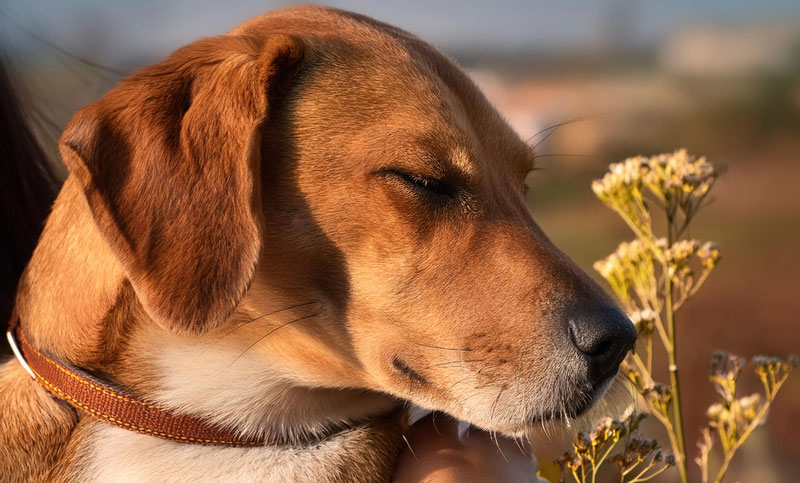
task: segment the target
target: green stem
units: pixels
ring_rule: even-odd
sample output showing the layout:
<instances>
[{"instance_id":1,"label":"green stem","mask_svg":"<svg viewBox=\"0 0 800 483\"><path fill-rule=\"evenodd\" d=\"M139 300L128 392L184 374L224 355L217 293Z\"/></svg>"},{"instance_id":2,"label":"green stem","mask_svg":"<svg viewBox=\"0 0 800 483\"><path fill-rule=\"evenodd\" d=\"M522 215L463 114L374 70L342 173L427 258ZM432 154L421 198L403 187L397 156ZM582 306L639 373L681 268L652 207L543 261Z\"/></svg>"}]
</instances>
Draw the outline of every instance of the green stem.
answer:
<instances>
[{"instance_id":1,"label":"green stem","mask_svg":"<svg viewBox=\"0 0 800 483\"><path fill-rule=\"evenodd\" d=\"M655 327L658 334L667 353L670 349L671 342L669 337L659 316L655 321Z\"/></svg>"},{"instance_id":2,"label":"green stem","mask_svg":"<svg viewBox=\"0 0 800 483\"><path fill-rule=\"evenodd\" d=\"M619 439L616 439L605 452L599 460L596 465L599 468L603 463L609 455L613 449L619 441ZM596 475L596 470L595 469L593 476L593 481L594 483L595 473Z\"/></svg>"},{"instance_id":3,"label":"green stem","mask_svg":"<svg viewBox=\"0 0 800 483\"><path fill-rule=\"evenodd\" d=\"M642 481L640 478L644 476L645 473L655 466L656 462L652 459L651 462L631 480L630 481L629 483L632 483L638 481Z\"/></svg>"},{"instance_id":4,"label":"green stem","mask_svg":"<svg viewBox=\"0 0 800 483\"><path fill-rule=\"evenodd\" d=\"M676 463L683 483L688 482L687 473L685 443L680 398L680 388L677 361L675 318L673 304L673 288L668 266L669 262L665 260L665 315L668 335L670 340L670 345L667 349L672 398L673 420L673 425L675 432L675 445L673 449L675 453ZM667 217L668 247L672 247L674 240L674 219L669 213Z\"/></svg>"},{"instance_id":5,"label":"green stem","mask_svg":"<svg viewBox=\"0 0 800 483\"><path fill-rule=\"evenodd\" d=\"M647 481L655 477L664 471L669 467L665 465L666 466L662 466L659 470L644 478L637 477L636 479L630 481L629 483L635 483Z\"/></svg>"},{"instance_id":6,"label":"green stem","mask_svg":"<svg viewBox=\"0 0 800 483\"><path fill-rule=\"evenodd\" d=\"M705 269L701 276L697 282L694 286L689 292L687 298L692 296L698 291L705 281L710 273L711 273L712 269Z\"/></svg>"},{"instance_id":7,"label":"green stem","mask_svg":"<svg viewBox=\"0 0 800 483\"><path fill-rule=\"evenodd\" d=\"M673 453L677 453L677 449L678 445L673 426L668 416L666 413L662 413L659 409L648 403L652 413L661 424L665 427L667 431L667 435L670 441L670 444L673 449ZM676 457L676 465L677 463L677 455Z\"/></svg>"}]
</instances>

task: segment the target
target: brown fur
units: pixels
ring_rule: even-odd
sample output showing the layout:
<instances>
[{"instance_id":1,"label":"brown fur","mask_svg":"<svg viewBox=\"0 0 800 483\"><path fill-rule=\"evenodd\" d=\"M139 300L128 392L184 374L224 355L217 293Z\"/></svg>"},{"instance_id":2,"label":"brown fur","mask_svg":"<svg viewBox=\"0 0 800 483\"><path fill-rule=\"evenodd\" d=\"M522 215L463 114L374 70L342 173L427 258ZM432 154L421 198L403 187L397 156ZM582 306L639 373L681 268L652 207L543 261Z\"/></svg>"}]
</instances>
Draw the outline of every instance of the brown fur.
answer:
<instances>
[{"instance_id":1,"label":"brown fur","mask_svg":"<svg viewBox=\"0 0 800 483\"><path fill-rule=\"evenodd\" d=\"M490 430L519 435L536 421L579 405L588 395L580 361L572 362L564 319L573 306L611 306L609 298L543 235L527 211L522 187L534 156L457 67L426 44L403 31L357 15L319 7L299 7L255 18L223 36L201 40L132 75L100 100L80 110L66 128L59 147L70 173L19 288L16 308L34 345L180 412L197 415L248 434L282 431L303 443L343 419L356 427L303 456L321 458L314 478L320 481L387 480L400 444L393 411L402 399L449 413ZM80 422L47 397L12 361L2 369L3 414L0 418L3 448L25 439L34 458L17 449L1 454L0 468L15 468L21 481L53 472L62 479L93 479L142 464L152 476L181 466L184 457L221 454L222 449L196 447L190 450L80 418ZM302 462L277 453L266 470L275 477L302 478ZM440 180L452 193L441 196L424 192L397 172ZM259 461L259 449L228 453L232 468ZM136 463L137 446L160 448L149 460ZM186 458L187 472L197 465Z\"/></svg>"}]
</instances>

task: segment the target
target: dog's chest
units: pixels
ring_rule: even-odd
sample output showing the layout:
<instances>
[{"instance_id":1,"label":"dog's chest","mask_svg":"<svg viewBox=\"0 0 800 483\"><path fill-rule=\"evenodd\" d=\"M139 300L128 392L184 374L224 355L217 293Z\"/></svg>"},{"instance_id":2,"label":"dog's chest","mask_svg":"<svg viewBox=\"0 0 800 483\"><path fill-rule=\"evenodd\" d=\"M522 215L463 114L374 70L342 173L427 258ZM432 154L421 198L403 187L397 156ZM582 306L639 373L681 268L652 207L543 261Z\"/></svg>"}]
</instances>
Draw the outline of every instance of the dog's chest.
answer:
<instances>
[{"instance_id":1,"label":"dog's chest","mask_svg":"<svg viewBox=\"0 0 800 483\"><path fill-rule=\"evenodd\" d=\"M74 481L174 482L301 482L389 481L399 449L399 435L386 428L364 426L351 430L309 447L280 447L234 448L193 445L176 443L121 429L107 424L92 424L90 440L79 458L80 463L73 467Z\"/></svg>"}]
</instances>

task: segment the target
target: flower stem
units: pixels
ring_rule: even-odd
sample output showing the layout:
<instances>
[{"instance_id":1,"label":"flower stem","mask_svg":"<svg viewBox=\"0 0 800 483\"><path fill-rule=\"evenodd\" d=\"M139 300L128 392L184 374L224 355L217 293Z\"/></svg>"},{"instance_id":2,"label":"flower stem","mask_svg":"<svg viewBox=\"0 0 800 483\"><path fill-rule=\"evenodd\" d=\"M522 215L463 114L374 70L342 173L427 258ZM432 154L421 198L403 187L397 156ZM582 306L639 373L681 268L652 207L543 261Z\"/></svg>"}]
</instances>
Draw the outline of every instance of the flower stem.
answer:
<instances>
[{"instance_id":1,"label":"flower stem","mask_svg":"<svg viewBox=\"0 0 800 483\"><path fill-rule=\"evenodd\" d=\"M673 293L672 278L668 271L668 266L665 279L665 315L668 335L670 343L667 349L672 398L673 418L673 426L675 431L674 448L676 463L683 483L688 482L687 473L685 443L680 398L680 386L678 374L676 340L675 317L673 303ZM672 247L674 240L674 218L668 212L667 222L668 247Z\"/></svg>"}]
</instances>

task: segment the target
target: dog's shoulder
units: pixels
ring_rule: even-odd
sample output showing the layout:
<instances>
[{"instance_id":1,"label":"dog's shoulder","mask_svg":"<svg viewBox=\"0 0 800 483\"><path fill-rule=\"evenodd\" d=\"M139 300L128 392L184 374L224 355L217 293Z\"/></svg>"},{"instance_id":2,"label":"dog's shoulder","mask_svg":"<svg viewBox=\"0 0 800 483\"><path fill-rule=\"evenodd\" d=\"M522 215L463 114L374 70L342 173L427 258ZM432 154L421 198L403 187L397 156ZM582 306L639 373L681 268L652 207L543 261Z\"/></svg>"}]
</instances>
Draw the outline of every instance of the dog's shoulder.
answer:
<instances>
[{"instance_id":1,"label":"dog's shoulder","mask_svg":"<svg viewBox=\"0 0 800 483\"><path fill-rule=\"evenodd\" d=\"M74 411L53 399L48 393L27 374L17 361L13 359L0 366L0 475L13 481L53 481L49 474L61 458L74 427L77 423L77 417Z\"/></svg>"}]
</instances>

